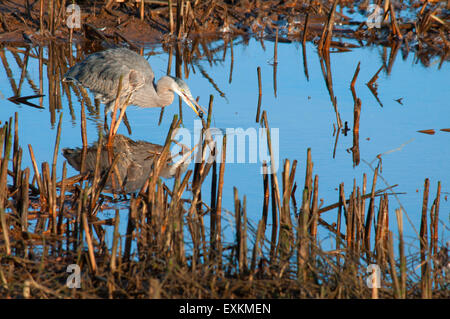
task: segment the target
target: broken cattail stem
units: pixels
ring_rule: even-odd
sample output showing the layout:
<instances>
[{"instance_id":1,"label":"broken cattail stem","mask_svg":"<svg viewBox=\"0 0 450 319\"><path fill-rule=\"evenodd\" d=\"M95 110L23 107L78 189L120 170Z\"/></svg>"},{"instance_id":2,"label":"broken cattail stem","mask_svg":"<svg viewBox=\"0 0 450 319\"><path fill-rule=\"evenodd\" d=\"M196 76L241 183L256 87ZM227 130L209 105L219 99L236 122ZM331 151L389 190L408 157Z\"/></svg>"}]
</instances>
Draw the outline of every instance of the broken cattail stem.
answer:
<instances>
[{"instance_id":1,"label":"broken cattail stem","mask_svg":"<svg viewBox=\"0 0 450 319\"><path fill-rule=\"evenodd\" d=\"M302 39L302 44L305 45L306 43L308 29L309 19L309 11L307 11L305 20L303 32Z\"/></svg>"},{"instance_id":2,"label":"broken cattail stem","mask_svg":"<svg viewBox=\"0 0 450 319\"><path fill-rule=\"evenodd\" d=\"M64 209L65 195L66 185L65 181L67 172L67 166L66 168L67 162L65 161L64 160L63 165L62 176L60 189L59 208L59 213L57 227L57 233L58 235L62 235L62 231L63 231L62 227L64 214Z\"/></svg>"},{"instance_id":3,"label":"broken cattail stem","mask_svg":"<svg viewBox=\"0 0 450 319\"><path fill-rule=\"evenodd\" d=\"M183 13L184 1L182 0L177 0L176 20L176 30L177 38L181 38L181 33L185 30L182 30L183 18Z\"/></svg>"},{"instance_id":4,"label":"broken cattail stem","mask_svg":"<svg viewBox=\"0 0 450 319\"><path fill-rule=\"evenodd\" d=\"M4 210L3 205L0 205L0 229L2 230L3 240L4 240L5 252L7 256L11 255L11 251L9 235L9 227L8 222L6 218L6 214Z\"/></svg>"},{"instance_id":5,"label":"broken cattail stem","mask_svg":"<svg viewBox=\"0 0 450 319\"><path fill-rule=\"evenodd\" d=\"M52 166L52 173L51 177L52 181L52 188L48 190L51 191L53 200L52 205L51 212L52 210L53 226L52 230L53 234L57 234L57 213L56 209L57 205L56 198L57 200L56 187L56 172L57 158L59 151L59 147L61 135L62 119L63 114L61 111L57 129L57 133L54 150Z\"/></svg>"},{"instance_id":6,"label":"broken cattail stem","mask_svg":"<svg viewBox=\"0 0 450 319\"><path fill-rule=\"evenodd\" d=\"M219 258L218 262L221 266L221 255L222 251L221 236L221 217L222 201L222 197L224 181L224 173L225 169L226 155L227 135L223 136L222 149L222 157L220 165L219 172L218 189L217 193L216 224L216 236L215 240Z\"/></svg>"},{"instance_id":7,"label":"broken cattail stem","mask_svg":"<svg viewBox=\"0 0 450 319\"><path fill-rule=\"evenodd\" d=\"M112 146L113 144L114 133L116 125L116 116L120 101L120 94L122 89L123 81L123 75L121 75L119 80L116 97L115 100L114 109L112 114L112 118L110 128L108 139L108 146Z\"/></svg>"},{"instance_id":8,"label":"broken cattail stem","mask_svg":"<svg viewBox=\"0 0 450 319\"><path fill-rule=\"evenodd\" d=\"M372 187L372 188L369 205L369 210L366 217L365 228L365 247L366 251L370 251L370 241L371 231L372 221L374 216L375 198L375 190L378 172L378 166L377 166L374 172Z\"/></svg>"},{"instance_id":9,"label":"broken cattail stem","mask_svg":"<svg viewBox=\"0 0 450 319\"><path fill-rule=\"evenodd\" d=\"M210 97L208 109L207 124L207 128L210 128L212 116L213 109L213 105L214 97L211 93Z\"/></svg>"},{"instance_id":10,"label":"broken cattail stem","mask_svg":"<svg viewBox=\"0 0 450 319\"><path fill-rule=\"evenodd\" d=\"M278 37L278 26L276 29L276 36L274 48L274 52L273 71L273 80L274 96L276 99L277 95L277 67L278 63L277 58Z\"/></svg>"},{"instance_id":11,"label":"broken cattail stem","mask_svg":"<svg viewBox=\"0 0 450 319\"><path fill-rule=\"evenodd\" d=\"M324 48L327 52L328 51L330 46L332 35L334 24L336 7L339 2L339 0L335 0L332 7L327 25L326 40L325 38Z\"/></svg>"},{"instance_id":12,"label":"broken cattail stem","mask_svg":"<svg viewBox=\"0 0 450 319\"><path fill-rule=\"evenodd\" d=\"M264 239L263 220L259 220L257 231L256 235L255 242L252 254L251 266L250 267L252 273L256 272L255 271L256 265L256 261L259 257L261 252L261 241Z\"/></svg>"},{"instance_id":13,"label":"broken cattail stem","mask_svg":"<svg viewBox=\"0 0 450 319\"><path fill-rule=\"evenodd\" d=\"M353 76L350 87L351 87L353 93L354 91L354 86L360 70L360 62L358 62L358 64L355 70L354 76Z\"/></svg>"},{"instance_id":14,"label":"broken cattail stem","mask_svg":"<svg viewBox=\"0 0 450 319\"><path fill-rule=\"evenodd\" d=\"M263 166L262 164L263 172L263 178L264 198L263 202L262 221L262 225L263 229L262 230L264 234L267 226L268 210L270 194L269 187L269 176L266 161L263 161Z\"/></svg>"},{"instance_id":15,"label":"broken cattail stem","mask_svg":"<svg viewBox=\"0 0 450 319\"><path fill-rule=\"evenodd\" d=\"M116 209L114 223L113 244L112 242L111 254L110 267L112 272L115 272L116 270L117 247L119 238L119 228L120 218L119 209Z\"/></svg>"},{"instance_id":16,"label":"broken cattail stem","mask_svg":"<svg viewBox=\"0 0 450 319\"><path fill-rule=\"evenodd\" d=\"M438 242L438 235L439 215L440 201L441 187L441 183L439 180L437 188L437 193L436 198L434 202L435 206L433 217L433 224L430 224L430 228L434 229L433 230L432 232L433 236L430 240L432 241L433 253L433 255L437 255L438 251L437 252L438 246L437 248Z\"/></svg>"},{"instance_id":17,"label":"broken cattail stem","mask_svg":"<svg viewBox=\"0 0 450 319\"><path fill-rule=\"evenodd\" d=\"M52 36L54 35L55 19L54 20L55 10L55 5L54 0L49 0L48 5L49 19L48 23L49 21L50 32Z\"/></svg>"},{"instance_id":18,"label":"broken cattail stem","mask_svg":"<svg viewBox=\"0 0 450 319\"><path fill-rule=\"evenodd\" d=\"M317 235L317 229L319 216L318 211L318 175L315 175L314 182L314 189L312 202L311 215L311 222L310 231L311 237L314 241L315 240Z\"/></svg>"},{"instance_id":19,"label":"broken cattail stem","mask_svg":"<svg viewBox=\"0 0 450 319\"><path fill-rule=\"evenodd\" d=\"M258 93L259 91L258 98L257 111L256 118L256 122L260 122L260 111L262 99L262 90L261 73L261 69L258 65L257 69L258 83Z\"/></svg>"},{"instance_id":20,"label":"broken cattail stem","mask_svg":"<svg viewBox=\"0 0 450 319\"><path fill-rule=\"evenodd\" d=\"M272 150L272 144L271 140L270 129L268 124L267 115L266 111L263 111L262 116L262 117L266 131L268 148L269 151L271 172L273 178L272 181L273 181L276 193L275 194L275 198L278 210L279 211L281 211L281 207L280 194L278 181L275 169L275 161L274 156Z\"/></svg>"},{"instance_id":21,"label":"broken cattail stem","mask_svg":"<svg viewBox=\"0 0 450 319\"><path fill-rule=\"evenodd\" d=\"M35 179L37 183L37 184L40 194L41 205L45 203L45 198L44 189L42 183L42 182L38 168L35 158L33 150L31 145L29 143L28 145L29 151L35 175Z\"/></svg>"},{"instance_id":22,"label":"broken cattail stem","mask_svg":"<svg viewBox=\"0 0 450 319\"><path fill-rule=\"evenodd\" d=\"M82 222L86 240L86 242L88 249L88 254L92 271L95 275L97 267L95 258L94 249L92 241L91 235L88 224L87 216L86 212L82 212Z\"/></svg>"},{"instance_id":23,"label":"broken cattail stem","mask_svg":"<svg viewBox=\"0 0 450 319\"><path fill-rule=\"evenodd\" d=\"M233 39L231 39L230 42L230 53L231 57L230 68L229 79L229 83L233 82L232 81L232 76L234 64L234 54L233 43Z\"/></svg>"},{"instance_id":24,"label":"broken cattail stem","mask_svg":"<svg viewBox=\"0 0 450 319\"><path fill-rule=\"evenodd\" d=\"M391 231L389 231L388 236L388 254L390 267L391 275L392 280L394 289L394 295L396 299L400 299L402 295L401 292L399 281L397 274L396 268L396 264L394 256L393 239L393 235Z\"/></svg>"},{"instance_id":25,"label":"broken cattail stem","mask_svg":"<svg viewBox=\"0 0 450 319\"><path fill-rule=\"evenodd\" d=\"M23 172L22 174L21 189L21 209L20 213L21 227L22 231L26 232L28 229L28 218L29 196L29 182L30 170L27 166Z\"/></svg>"},{"instance_id":26,"label":"broken cattail stem","mask_svg":"<svg viewBox=\"0 0 450 319\"><path fill-rule=\"evenodd\" d=\"M213 252L216 248L216 243L215 245L217 234L216 236L217 216L216 202L217 200L217 162L215 158L212 167L211 192L211 205L210 228L210 234L211 252L210 256L212 259L213 255L212 256Z\"/></svg>"},{"instance_id":27,"label":"broken cattail stem","mask_svg":"<svg viewBox=\"0 0 450 319\"><path fill-rule=\"evenodd\" d=\"M404 38L403 37L400 30L396 19L394 7L393 9L393 6L391 1L389 4L389 10L391 19L392 29L393 32L400 40Z\"/></svg>"},{"instance_id":28,"label":"broken cattail stem","mask_svg":"<svg viewBox=\"0 0 450 319\"><path fill-rule=\"evenodd\" d=\"M88 146L87 134L86 129L86 121L85 110L83 101L82 99L81 106L81 132L82 142L83 148L87 148Z\"/></svg>"},{"instance_id":29,"label":"broken cattail stem","mask_svg":"<svg viewBox=\"0 0 450 319\"><path fill-rule=\"evenodd\" d=\"M7 176L8 166L12 145L12 118L10 118L8 122L4 124L2 137L3 141L2 145L0 145L0 148L4 149L4 154L1 162L0 173L0 209L4 209L5 205L5 201L8 197ZM1 158L1 153L0 156Z\"/></svg>"},{"instance_id":30,"label":"broken cattail stem","mask_svg":"<svg viewBox=\"0 0 450 319\"><path fill-rule=\"evenodd\" d=\"M140 0L141 4L140 2L140 20L143 21L144 21L144 14L145 6L145 2L144 0Z\"/></svg>"},{"instance_id":31,"label":"broken cattail stem","mask_svg":"<svg viewBox=\"0 0 450 319\"><path fill-rule=\"evenodd\" d=\"M400 273L400 298L406 299L406 281L407 277L406 268L406 258L404 252L403 229L403 214L401 209L396 209L395 211L397 220L399 237L399 255L400 263L399 267Z\"/></svg>"},{"instance_id":32,"label":"broken cattail stem","mask_svg":"<svg viewBox=\"0 0 450 319\"><path fill-rule=\"evenodd\" d=\"M430 273L429 261L428 250L428 234L427 229L428 225L427 218L427 212L429 189L429 180L427 177L425 180L423 197L422 212L420 232L420 247L421 269L421 294L422 298L427 299L432 297L429 295Z\"/></svg>"},{"instance_id":33,"label":"broken cattail stem","mask_svg":"<svg viewBox=\"0 0 450 319\"><path fill-rule=\"evenodd\" d=\"M242 270L246 273L248 268L247 263L247 212L247 202L246 195L244 195L243 200L242 213L243 221L242 219L241 247L242 247L241 251L243 266Z\"/></svg>"},{"instance_id":34,"label":"broken cattail stem","mask_svg":"<svg viewBox=\"0 0 450 319\"><path fill-rule=\"evenodd\" d=\"M170 34L172 35L174 31L174 26L173 15L172 4L172 0L168 0L169 17L169 24Z\"/></svg>"},{"instance_id":35,"label":"broken cattail stem","mask_svg":"<svg viewBox=\"0 0 450 319\"><path fill-rule=\"evenodd\" d=\"M42 35L44 32L44 20L43 16L44 6L44 0L40 0L40 13L39 11L40 19L40 34Z\"/></svg>"}]
</instances>

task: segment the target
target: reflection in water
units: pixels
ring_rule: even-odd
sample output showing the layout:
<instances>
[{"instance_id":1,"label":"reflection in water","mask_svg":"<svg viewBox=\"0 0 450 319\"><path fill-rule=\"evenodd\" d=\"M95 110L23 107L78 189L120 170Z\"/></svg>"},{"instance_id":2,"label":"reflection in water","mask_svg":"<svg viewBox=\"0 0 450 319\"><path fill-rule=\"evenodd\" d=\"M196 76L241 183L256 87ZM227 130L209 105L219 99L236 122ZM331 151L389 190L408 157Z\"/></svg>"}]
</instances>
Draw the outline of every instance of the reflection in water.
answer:
<instances>
[{"instance_id":1,"label":"reflection in water","mask_svg":"<svg viewBox=\"0 0 450 319\"><path fill-rule=\"evenodd\" d=\"M383 105L378 96L377 87L378 87L376 82L378 78L379 73L383 70L385 66L383 64L379 69L366 85L368 85L367 86L382 108L383 106Z\"/></svg>"},{"instance_id":2,"label":"reflection in water","mask_svg":"<svg viewBox=\"0 0 450 319\"><path fill-rule=\"evenodd\" d=\"M102 35L100 31L91 30L85 25L88 41L75 43L73 49L70 43L51 41L47 47L33 47L27 44L16 46L6 45L0 49L0 58L12 92L13 101L24 103L28 97L45 94L48 99L48 106L42 96L37 104L49 110L50 122L55 125L56 113L67 108L74 124L76 121L77 105L84 104L88 111L88 118L99 123L101 118L98 100L92 101L87 91L81 86L77 86L61 81L64 75L71 66L84 60L89 54L126 43L136 51L143 50L117 35L113 38ZM176 77L187 78L198 70L202 77L208 81L212 89L225 98L226 89L221 82L220 75L216 75L210 71L215 65L223 63L229 57L229 72L228 81L232 83L235 52L237 45L242 46L249 45L249 35L235 36L227 33L221 38L212 38L200 37L186 42L180 41L173 43L167 41L160 47L162 51L158 52L154 49L143 57L168 53L167 74L173 71L172 64L175 59ZM342 78L339 74L337 79L332 78L332 65L336 69L336 63L330 59L330 54L336 54L336 44L354 49L351 43L330 42L331 50L319 51L320 68L314 69L308 68L307 51L306 40L312 40L307 28L314 28L313 22L305 25L301 39L303 59L303 71L308 82L317 69L321 69L331 104L335 113L335 122L332 126L337 126L331 138L334 146L333 158L337 153L340 133L344 123L341 119L339 110L345 113L345 101L338 110L339 87L334 88ZM382 107L383 105L377 93L377 78L381 72L390 77L399 50L401 49L403 59L407 58L409 50L408 43L392 41L383 46L380 55L383 64L366 85ZM285 62L282 58L277 57L277 43L274 43L273 80L274 95L277 95L277 81L283 80L277 72ZM273 32L269 35L262 33L258 39L264 50L264 40L284 42L289 40L280 26L280 33ZM258 70L258 84L259 88L256 120L260 121L262 101L262 92L260 74L262 70ZM29 69L34 60L39 60L39 81L34 82ZM417 60L428 66L433 55L425 57L417 52ZM333 38L346 38L344 33L334 29ZM357 166L359 154L354 154L353 163ZM439 67L447 59L444 54L439 61ZM376 42L358 43L362 46L368 46ZM355 138L352 149L356 150L358 142ZM357 128L356 118L354 118L353 131ZM158 123L163 121L163 108ZM354 92L354 102L356 107L356 92ZM181 108L178 113L182 119ZM353 137L357 138L358 134L353 133ZM349 120L349 128L353 127ZM12 70L18 70L15 75ZM99 125L99 131L104 129ZM126 121L126 113L123 120ZM209 70L207 64L211 66Z\"/></svg>"},{"instance_id":3,"label":"reflection in water","mask_svg":"<svg viewBox=\"0 0 450 319\"><path fill-rule=\"evenodd\" d=\"M136 141L119 134L115 136L112 148L108 148L104 142L99 151L97 143L88 148L83 154L83 148L76 148L72 149L68 148L63 149L63 155L68 161L70 165L83 174L88 174L92 178L94 177L96 168L97 156L99 156L98 171L103 175L107 174L112 162L116 159L116 164L106 182L105 188L117 192L124 191L128 193L138 191L144 186L150 175L153 166L163 150L163 146L143 141ZM169 178L175 177L178 168L182 174L189 164L190 150L182 144L181 159L176 162L171 157L163 167L160 173L160 177ZM83 164L83 155L86 156Z\"/></svg>"},{"instance_id":4,"label":"reflection in water","mask_svg":"<svg viewBox=\"0 0 450 319\"><path fill-rule=\"evenodd\" d=\"M361 100L357 96L354 86L358 76L360 69L360 63L359 61L353 77L350 87L352 93L354 104L354 108L353 141L353 145L351 149L352 153L353 163L354 166L358 166L360 162L359 136L360 112L361 114Z\"/></svg>"}]
</instances>

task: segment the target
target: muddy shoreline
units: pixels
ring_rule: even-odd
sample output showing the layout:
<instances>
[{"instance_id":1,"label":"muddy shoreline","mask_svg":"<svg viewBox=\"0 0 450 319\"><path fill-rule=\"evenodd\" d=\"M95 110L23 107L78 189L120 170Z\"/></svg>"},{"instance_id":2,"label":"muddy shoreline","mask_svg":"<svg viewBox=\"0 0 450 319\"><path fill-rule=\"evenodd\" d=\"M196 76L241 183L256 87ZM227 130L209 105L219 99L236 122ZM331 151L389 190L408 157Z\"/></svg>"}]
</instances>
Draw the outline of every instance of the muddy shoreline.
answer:
<instances>
[{"instance_id":1,"label":"muddy shoreline","mask_svg":"<svg viewBox=\"0 0 450 319\"><path fill-rule=\"evenodd\" d=\"M380 6L380 23L374 27L367 18L371 12L367 2L343 1L337 2L335 7L333 2L305 1L281 1L196 1L192 3L188 1L180 1L184 9L179 12L176 1L172 1L172 15L169 14L169 3L153 4L146 4L141 12L141 5L131 2L118 3L113 1L79 1L80 16L79 28L69 29L67 23L72 13L63 7L64 1L43 1L42 8L39 1L35 1L28 8L27 1L7 2L0 4L0 43L25 42L36 44L45 44L52 40L62 41L111 40L120 45L140 45L190 40L200 37L210 39L227 36L253 36L272 41L278 36L280 41L312 41L320 46L325 34L330 33L330 48L344 51L356 46L365 46L375 44L386 46L401 46L403 51L413 51L427 59L431 56L440 56L443 61L447 61L450 41L448 2L431 2L415 1L404 3L385 1Z\"/></svg>"}]
</instances>

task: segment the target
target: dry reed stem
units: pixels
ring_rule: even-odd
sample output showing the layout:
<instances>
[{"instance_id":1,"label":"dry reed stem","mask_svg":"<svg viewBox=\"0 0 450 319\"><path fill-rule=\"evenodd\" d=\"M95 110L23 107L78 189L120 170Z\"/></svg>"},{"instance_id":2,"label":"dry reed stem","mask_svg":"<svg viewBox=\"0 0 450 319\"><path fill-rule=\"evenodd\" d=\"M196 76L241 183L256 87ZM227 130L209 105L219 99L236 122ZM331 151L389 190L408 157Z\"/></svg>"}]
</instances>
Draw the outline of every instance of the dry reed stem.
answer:
<instances>
[{"instance_id":1,"label":"dry reed stem","mask_svg":"<svg viewBox=\"0 0 450 319\"><path fill-rule=\"evenodd\" d=\"M5 251L6 256L10 256L11 254L11 249L9 237L9 227L8 222L6 218L6 214L2 204L0 207L0 220L1 228L3 236L4 241Z\"/></svg>"},{"instance_id":2,"label":"dry reed stem","mask_svg":"<svg viewBox=\"0 0 450 319\"><path fill-rule=\"evenodd\" d=\"M120 95L121 93L123 82L123 76L120 76L120 77L118 85L116 97L114 106L110 128L109 133L107 146L112 146L113 144L114 132L116 125L116 118L117 110L119 106Z\"/></svg>"},{"instance_id":3,"label":"dry reed stem","mask_svg":"<svg viewBox=\"0 0 450 319\"><path fill-rule=\"evenodd\" d=\"M110 266L112 273L116 272L116 265L117 251L117 247L119 239L119 230L120 216L119 211L120 210L116 209L114 222L114 226L113 241L111 249L111 255Z\"/></svg>"},{"instance_id":4,"label":"dry reed stem","mask_svg":"<svg viewBox=\"0 0 450 319\"><path fill-rule=\"evenodd\" d=\"M262 90L261 73L261 69L258 65L257 69L258 85L258 100L256 118L256 122L260 122L260 111L262 99Z\"/></svg>"},{"instance_id":5,"label":"dry reed stem","mask_svg":"<svg viewBox=\"0 0 450 319\"><path fill-rule=\"evenodd\" d=\"M392 2L389 2L389 10L391 19L392 29L393 33L401 40L403 39L403 37L400 30L396 19L395 12L394 8L393 7Z\"/></svg>"},{"instance_id":6,"label":"dry reed stem","mask_svg":"<svg viewBox=\"0 0 450 319\"><path fill-rule=\"evenodd\" d=\"M279 186L277 176L275 169L275 161L272 150L272 144L271 140L270 129L268 125L267 115L266 111L263 111L262 116L262 117L266 131L269 154L271 161L270 167L271 167L272 180L274 184L275 190L275 200L277 205L278 211L281 211L281 207L280 196Z\"/></svg>"},{"instance_id":7,"label":"dry reed stem","mask_svg":"<svg viewBox=\"0 0 450 319\"><path fill-rule=\"evenodd\" d=\"M404 254L404 250L403 229L403 214L401 209L396 209L395 211L396 215L398 228L399 238L399 255L400 263L399 267L400 273L400 291L401 289L400 298L406 299L406 282L407 278L406 267L406 258Z\"/></svg>"},{"instance_id":8,"label":"dry reed stem","mask_svg":"<svg viewBox=\"0 0 450 319\"><path fill-rule=\"evenodd\" d=\"M88 248L89 259L90 261L92 271L95 275L97 268L92 240L90 230L88 225L87 216L86 212L82 212L82 220L86 241Z\"/></svg>"},{"instance_id":9,"label":"dry reed stem","mask_svg":"<svg viewBox=\"0 0 450 319\"><path fill-rule=\"evenodd\" d=\"M427 218L427 212L429 189L429 178L425 179L423 198L422 213L420 231L420 248L421 270L421 294L422 298L426 299L431 298L430 291L430 272L428 250L429 252L428 241L428 234L427 229L428 225Z\"/></svg>"},{"instance_id":10,"label":"dry reed stem","mask_svg":"<svg viewBox=\"0 0 450 319\"><path fill-rule=\"evenodd\" d=\"M21 188L21 204L20 209L21 207L20 213L21 227L22 231L27 232L28 230L28 218L29 196L29 182L30 170L28 167L23 171L22 175Z\"/></svg>"}]
</instances>

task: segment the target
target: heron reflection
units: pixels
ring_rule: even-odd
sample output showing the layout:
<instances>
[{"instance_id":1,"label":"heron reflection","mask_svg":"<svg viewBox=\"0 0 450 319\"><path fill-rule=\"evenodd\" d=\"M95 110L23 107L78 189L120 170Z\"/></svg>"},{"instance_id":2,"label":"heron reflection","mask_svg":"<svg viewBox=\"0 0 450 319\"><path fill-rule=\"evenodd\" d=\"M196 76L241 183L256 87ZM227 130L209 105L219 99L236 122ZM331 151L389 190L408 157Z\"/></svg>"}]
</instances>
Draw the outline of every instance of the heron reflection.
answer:
<instances>
[{"instance_id":1,"label":"heron reflection","mask_svg":"<svg viewBox=\"0 0 450 319\"><path fill-rule=\"evenodd\" d=\"M125 191L127 193L138 191L142 188L149 177L155 162L161 154L163 150L163 146L144 141L135 141L118 133L114 139L112 147L108 148L105 141L101 148L99 159L99 170L101 174L105 174L111 166L112 160L118 156L114 172L110 176L106 182L105 188L115 192ZM92 178L96 168L98 143L96 143L87 148L84 163L84 170L81 171L83 149L79 148L67 148L63 149L63 155L71 166L77 170L82 174L89 174ZM175 162L176 156L170 156L160 171L160 176L164 178L173 178L179 169L181 174L186 170L190 162L190 156L192 152L187 146L180 144L181 150L178 154L180 158Z\"/></svg>"}]
</instances>

